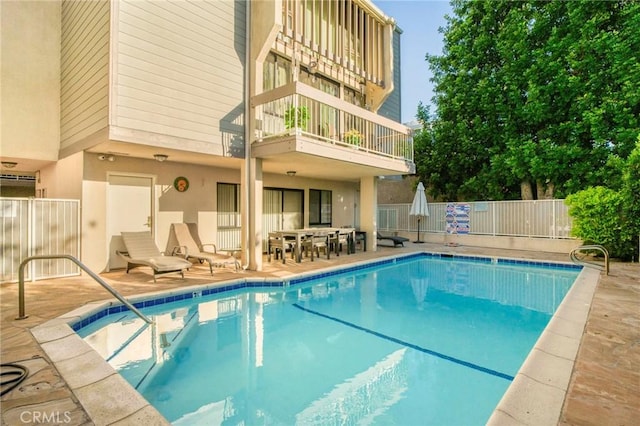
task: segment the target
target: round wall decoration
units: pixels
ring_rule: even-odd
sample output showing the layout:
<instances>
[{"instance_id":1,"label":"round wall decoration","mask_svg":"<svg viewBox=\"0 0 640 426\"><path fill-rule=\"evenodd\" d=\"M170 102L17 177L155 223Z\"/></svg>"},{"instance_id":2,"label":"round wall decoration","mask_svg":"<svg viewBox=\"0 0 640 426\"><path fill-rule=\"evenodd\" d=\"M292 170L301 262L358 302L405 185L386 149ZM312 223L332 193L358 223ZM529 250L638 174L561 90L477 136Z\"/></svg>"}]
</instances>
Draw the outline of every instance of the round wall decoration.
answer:
<instances>
[{"instance_id":1,"label":"round wall decoration","mask_svg":"<svg viewBox=\"0 0 640 426\"><path fill-rule=\"evenodd\" d=\"M188 190L189 186L189 182L187 178L182 176L180 176L174 179L174 188L179 192L185 192Z\"/></svg>"}]
</instances>

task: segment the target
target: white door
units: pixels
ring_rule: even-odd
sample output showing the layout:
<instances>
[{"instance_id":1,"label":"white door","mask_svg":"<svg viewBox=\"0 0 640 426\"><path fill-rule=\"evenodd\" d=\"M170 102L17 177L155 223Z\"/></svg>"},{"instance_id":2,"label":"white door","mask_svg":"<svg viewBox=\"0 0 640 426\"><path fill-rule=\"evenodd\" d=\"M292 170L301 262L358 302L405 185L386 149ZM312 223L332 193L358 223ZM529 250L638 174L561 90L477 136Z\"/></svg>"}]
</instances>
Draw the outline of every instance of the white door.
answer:
<instances>
[{"instance_id":1,"label":"white door","mask_svg":"<svg viewBox=\"0 0 640 426\"><path fill-rule=\"evenodd\" d=\"M107 227L109 258L108 269L126 268L126 263L116 254L116 250L125 250L121 236L121 232L129 232L148 231L154 234L153 219L153 177L149 176L114 174L109 174L108 178L107 199Z\"/></svg>"}]
</instances>

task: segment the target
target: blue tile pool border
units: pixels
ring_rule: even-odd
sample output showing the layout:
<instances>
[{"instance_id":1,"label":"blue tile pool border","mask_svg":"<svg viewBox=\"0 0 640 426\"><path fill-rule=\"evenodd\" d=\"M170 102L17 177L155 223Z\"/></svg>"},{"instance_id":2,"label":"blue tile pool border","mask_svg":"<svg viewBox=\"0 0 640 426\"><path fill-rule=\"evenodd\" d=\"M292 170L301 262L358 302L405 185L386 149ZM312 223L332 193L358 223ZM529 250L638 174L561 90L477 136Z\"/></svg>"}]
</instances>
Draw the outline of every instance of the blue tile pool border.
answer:
<instances>
[{"instance_id":1,"label":"blue tile pool border","mask_svg":"<svg viewBox=\"0 0 640 426\"><path fill-rule=\"evenodd\" d=\"M191 288L181 293L176 293L174 288L168 296L156 296L131 303L137 308L149 307L168 303L237 290L257 288L287 288L291 286L298 285L314 280L356 271L361 271L386 265L391 265L401 262L409 261L424 257L446 259L469 262L491 264L527 266L547 268L581 270L584 266L567 263L501 258L482 256L476 256L441 253L419 252L360 263L318 272L311 272L292 279L245 279L222 285L195 289ZM76 332L106 316L129 311L127 307L117 302L110 302L112 304L77 320L68 324Z\"/></svg>"}]
</instances>

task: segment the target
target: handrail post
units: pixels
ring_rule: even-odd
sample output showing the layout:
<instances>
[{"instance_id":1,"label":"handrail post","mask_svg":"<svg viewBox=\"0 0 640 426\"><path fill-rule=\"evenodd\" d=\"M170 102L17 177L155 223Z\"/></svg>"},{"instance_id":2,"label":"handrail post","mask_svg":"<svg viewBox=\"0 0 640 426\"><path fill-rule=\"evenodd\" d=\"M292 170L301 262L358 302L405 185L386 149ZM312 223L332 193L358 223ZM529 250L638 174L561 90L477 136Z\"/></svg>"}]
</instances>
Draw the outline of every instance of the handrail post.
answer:
<instances>
[{"instance_id":1,"label":"handrail post","mask_svg":"<svg viewBox=\"0 0 640 426\"><path fill-rule=\"evenodd\" d=\"M19 320L28 318L28 315L25 314L25 307L24 284L24 266L29 258L27 258L20 264L19 269L18 275L19 279L18 284L19 284L18 291L19 315L14 319Z\"/></svg>"},{"instance_id":2,"label":"handrail post","mask_svg":"<svg viewBox=\"0 0 640 426\"><path fill-rule=\"evenodd\" d=\"M570 253L571 259L576 263L581 262L585 264L592 264L600 267L600 265L595 264L592 262L583 261L577 258L575 253L582 250L598 250L602 252L605 258L605 264L603 268L606 274L609 275L609 253L607 249L603 246L599 245L585 245L573 249Z\"/></svg>"},{"instance_id":3,"label":"handrail post","mask_svg":"<svg viewBox=\"0 0 640 426\"><path fill-rule=\"evenodd\" d=\"M32 260L57 259L67 259L73 262L90 276L99 284L108 291L124 305L147 323L150 324L154 322L143 314L125 298L96 274L85 266L85 265L73 256L69 255L43 255L41 256L33 256L25 258L20 264L18 273L19 279L18 299L19 307L19 315L14 319L19 320L29 318L25 311L24 280L24 267Z\"/></svg>"}]
</instances>

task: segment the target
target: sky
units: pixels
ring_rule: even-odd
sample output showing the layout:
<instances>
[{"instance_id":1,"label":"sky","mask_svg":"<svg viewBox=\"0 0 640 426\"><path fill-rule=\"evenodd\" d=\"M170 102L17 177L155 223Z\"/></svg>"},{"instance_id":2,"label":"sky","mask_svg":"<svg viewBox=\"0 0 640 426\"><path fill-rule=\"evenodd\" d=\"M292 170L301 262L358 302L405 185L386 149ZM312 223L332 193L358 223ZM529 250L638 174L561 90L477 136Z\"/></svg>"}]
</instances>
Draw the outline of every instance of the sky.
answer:
<instances>
[{"instance_id":1,"label":"sky","mask_svg":"<svg viewBox=\"0 0 640 426\"><path fill-rule=\"evenodd\" d=\"M426 54L441 55L443 45L443 36L438 31L438 27L444 27L446 23L444 16L451 13L451 7L448 1L426 0L373 0L374 4L387 15L393 17L403 32L401 36L401 95L402 123L415 121L418 103L421 102L426 105L431 105L432 91L432 84L429 80L432 76L425 59ZM434 112L433 105L430 112Z\"/></svg>"}]
</instances>

